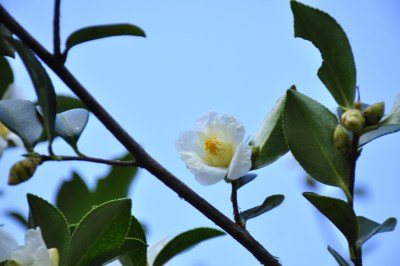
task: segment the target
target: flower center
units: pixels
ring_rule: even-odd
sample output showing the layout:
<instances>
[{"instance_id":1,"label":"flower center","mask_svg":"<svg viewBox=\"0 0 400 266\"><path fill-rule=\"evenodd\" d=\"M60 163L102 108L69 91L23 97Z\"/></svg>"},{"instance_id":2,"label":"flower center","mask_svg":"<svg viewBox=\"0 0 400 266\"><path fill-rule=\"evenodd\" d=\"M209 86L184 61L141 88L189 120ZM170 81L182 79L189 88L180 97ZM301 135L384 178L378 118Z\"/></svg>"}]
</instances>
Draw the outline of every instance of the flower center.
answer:
<instances>
[{"instance_id":1,"label":"flower center","mask_svg":"<svg viewBox=\"0 0 400 266\"><path fill-rule=\"evenodd\" d=\"M233 156L233 151L232 144L230 143L225 142L219 138L215 137L210 137L205 141L204 146L206 153L205 159L208 163L210 166L221 167L228 167L230 163Z\"/></svg>"},{"instance_id":2,"label":"flower center","mask_svg":"<svg viewBox=\"0 0 400 266\"><path fill-rule=\"evenodd\" d=\"M4 126L4 124L0 122L0 137L1 137L5 138L9 132L8 128Z\"/></svg>"}]
</instances>

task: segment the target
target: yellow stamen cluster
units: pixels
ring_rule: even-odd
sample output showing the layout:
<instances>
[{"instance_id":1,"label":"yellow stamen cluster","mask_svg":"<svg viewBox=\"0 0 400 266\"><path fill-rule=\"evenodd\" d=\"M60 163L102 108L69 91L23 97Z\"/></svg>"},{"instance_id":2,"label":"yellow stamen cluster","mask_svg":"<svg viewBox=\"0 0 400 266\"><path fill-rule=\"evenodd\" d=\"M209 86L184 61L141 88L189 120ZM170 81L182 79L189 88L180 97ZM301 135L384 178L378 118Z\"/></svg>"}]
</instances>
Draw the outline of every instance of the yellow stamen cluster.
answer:
<instances>
[{"instance_id":1,"label":"yellow stamen cluster","mask_svg":"<svg viewBox=\"0 0 400 266\"><path fill-rule=\"evenodd\" d=\"M204 144L204 148L206 152L206 154L205 158L207 162L210 166L219 167L228 167L230 163L234 153L233 148L231 143L228 143L216 137L210 137L208 138L207 138Z\"/></svg>"}]
</instances>

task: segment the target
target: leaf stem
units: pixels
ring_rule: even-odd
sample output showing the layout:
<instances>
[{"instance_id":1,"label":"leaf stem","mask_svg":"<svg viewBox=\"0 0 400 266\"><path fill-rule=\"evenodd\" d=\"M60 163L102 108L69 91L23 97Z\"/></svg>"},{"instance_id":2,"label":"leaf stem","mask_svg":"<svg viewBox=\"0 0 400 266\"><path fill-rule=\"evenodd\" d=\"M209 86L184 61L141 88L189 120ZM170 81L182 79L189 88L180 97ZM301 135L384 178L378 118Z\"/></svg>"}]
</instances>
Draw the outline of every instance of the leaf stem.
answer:
<instances>
[{"instance_id":1,"label":"leaf stem","mask_svg":"<svg viewBox=\"0 0 400 266\"><path fill-rule=\"evenodd\" d=\"M232 180L231 183L232 187L231 196L231 200L233 208L234 220L236 224L240 226L244 229L245 227L241 220L239 213L238 201L237 196L237 190L238 192L237 186L237 182L236 180Z\"/></svg>"},{"instance_id":2,"label":"leaf stem","mask_svg":"<svg viewBox=\"0 0 400 266\"><path fill-rule=\"evenodd\" d=\"M35 52L37 56L53 70L60 78L80 99L114 136L131 154L135 156L138 166L145 169L176 193L209 219L228 233L250 252L254 255L261 264L269 266L281 266L279 260L271 254L256 240L245 230L236 224L182 182L175 176L161 165L144 150L110 115L83 86L61 62L50 53L20 25L14 19L0 4L0 21L25 43L29 47Z\"/></svg>"},{"instance_id":3,"label":"leaf stem","mask_svg":"<svg viewBox=\"0 0 400 266\"><path fill-rule=\"evenodd\" d=\"M113 160L109 160L98 158L83 156L51 156L41 155L40 158L44 161L42 162L49 161L84 161L88 162L99 163L115 166L133 167L137 167L138 166L136 162L137 161L127 161Z\"/></svg>"},{"instance_id":4,"label":"leaf stem","mask_svg":"<svg viewBox=\"0 0 400 266\"><path fill-rule=\"evenodd\" d=\"M53 35L54 51L54 55L56 58L60 58L61 57L60 38L60 10L61 0L55 0L54 16L53 23Z\"/></svg>"}]
</instances>

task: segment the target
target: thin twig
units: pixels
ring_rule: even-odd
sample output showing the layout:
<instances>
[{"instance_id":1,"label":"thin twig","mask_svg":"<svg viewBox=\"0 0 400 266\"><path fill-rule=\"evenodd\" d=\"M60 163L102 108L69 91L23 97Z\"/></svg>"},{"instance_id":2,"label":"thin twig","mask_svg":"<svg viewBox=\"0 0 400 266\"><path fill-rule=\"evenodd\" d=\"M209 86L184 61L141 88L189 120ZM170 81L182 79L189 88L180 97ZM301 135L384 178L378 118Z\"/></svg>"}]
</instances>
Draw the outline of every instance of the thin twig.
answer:
<instances>
[{"instance_id":1,"label":"thin twig","mask_svg":"<svg viewBox=\"0 0 400 266\"><path fill-rule=\"evenodd\" d=\"M61 0L55 0L54 16L53 25L53 33L54 51L54 55L56 58L60 58L61 54L60 41L60 10Z\"/></svg>"},{"instance_id":2,"label":"thin twig","mask_svg":"<svg viewBox=\"0 0 400 266\"><path fill-rule=\"evenodd\" d=\"M264 265L273 266L278 266L282 264L272 255L256 240L245 230L233 222L227 217L192 190L156 161L133 139L127 133L105 110L88 92L70 72L66 67L62 64L28 33L22 26L18 24L8 12L0 4L0 21L15 34L43 60L63 81L80 99L103 124L136 159L139 166L147 170L167 186L178 194L178 196L185 200L212 221L223 229L246 248L250 252Z\"/></svg>"},{"instance_id":3,"label":"thin twig","mask_svg":"<svg viewBox=\"0 0 400 266\"><path fill-rule=\"evenodd\" d=\"M133 167L137 167L138 166L136 162L137 161L127 161L113 160L109 160L91 157L83 156L53 156L41 155L40 158L44 161L42 162L49 161L84 161L88 162L99 163L115 166Z\"/></svg>"},{"instance_id":4,"label":"thin twig","mask_svg":"<svg viewBox=\"0 0 400 266\"><path fill-rule=\"evenodd\" d=\"M237 188L237 184L236 180L232 180L231 183L232 187L231 196L231 200L233 208L233 211L235 223L243 228L244 228L243 224L240 217L238 204L237 193L238 189Z\"/></svg>"}]
</instances>

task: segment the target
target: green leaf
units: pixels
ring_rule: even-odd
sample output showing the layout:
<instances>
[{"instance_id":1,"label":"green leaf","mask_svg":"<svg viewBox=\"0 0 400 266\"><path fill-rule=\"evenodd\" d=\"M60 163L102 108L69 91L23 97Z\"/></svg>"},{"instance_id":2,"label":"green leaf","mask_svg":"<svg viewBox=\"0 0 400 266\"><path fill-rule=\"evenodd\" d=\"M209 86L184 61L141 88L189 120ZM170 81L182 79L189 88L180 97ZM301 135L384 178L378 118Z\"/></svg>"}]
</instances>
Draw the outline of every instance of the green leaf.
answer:
<instances>
[{"instance_id":1,"label":"green leaf","mask_svg":"<svg viewBox=\"0 0 400 266\"><path fill-rule=\"evenodd\" d=\"M145 233L142 224L133 216L132 216L130 228L127 236L123 245L120 249L116 254L121 256L118 258L122 265L131 266L147 266L147 245Z\"/></svg>"},{"instance_id":2,"label":"green leaf","mask_svg":"<svg viewBox=\"0 0 400 266\"><path fill-rule=\"evenodd\" d=\"M100 265L112 259L115 252L123 243L126 235L129 229L131 217L131 199L120 199L107 202L94 208L82 219L72 235L68 256L68 265L74 266L87 265Z\"/></svg>"},{"instance_id":3,"label":"green leaf","mask_svg":"<svg viewBox=\"0 0 400 266\"><path fill-rule=\"evenodd\" d=\"M146 266L147 264L147 244L142 241L138 239L130 238L126 238L124 243L120 249L119 248L118 255L119 253L118 259L123 266Z\"/></svg>"},{"instance_id":4,"label":"green leaf","mask_svg":"<svg viewBox=\"0 0 400 266\"><path fill-rule=\"evenodd\" d=\"M80 176L74 171L71 181L64 181L59 190L57 194L56 205L63 213L70 224L78 223L87 212L91 209L94 204L92 202L92 196L87 186ZM73 197L70 196L73 195Z\"/></svg>"},{"instance_id":5,"label":"green leaf","mask_svg":"<svg viewBox=\"0 0 400 266\"><path fill-rule=\"evenodd\" d=\"M388 232L392 231L396 228L397 220L394 218L389 218L381 224L379 224L362 216L357 216L360 229L360 233L357 242L357 246L359 247L364 243L370 238L375 235L379 233Z\"/></svg>"},{"instance_id":6,"label":"green leaf","mask_svg":"<svg viewBox=\"0 0 400 266\"><path fill-rule=\"evenodd\" d=\"M77 98L65 95L56 95L57 101L57 113L61 113L65 111L72 110L70 109L82 108L87 110L87 107Z\"/></svg>"},{"instance_id":7,"label":"green leaf","mask_svg":"<svg viewBox=\"0 0 400 266\"><path fill-rule=\"evenodd\" d=\"M205 240L226 234L219 230L214 229L210 228L198 228L191 230L187 231L177 236L169 242L167 244L160 252L157 256L152 266L162 266L172 258L177 255L183 252L197 244Z\"/></svg>"},{"instance_id":8,"label":"green leaf","mask_svg":"<svg viewBox=\"0 0 400 266\"><path fill-rule=\"evenodd\" d=\"M382 125L380 126L375 130L370 131L361 135L359 142L359 147L361 147L375 139L386 135L394 133L400 131L400 124L389 124L385 125Z\"/></svg>"},{"instance_id":9,"label":"green leaf","mask_svg":"<svg viewBox=\"0 0 400 266\"><path fill-rule=\"evenodd\" d=\"M21 138L24 144L28 151L32 151L33 148L43 132L43 128L37 112L36 108L32 102L25 100L17 100L14 99L10 100L0 100L0 120L4 125Z\"/></svg>"},{"instance_id":10,"label":"green leaf","mask_svg":"<svg viewBox=\"0 0 400 266\"><path fill-rule=\"evenodd\" d=\"M135 36L146 37L144 31L138 27L134 25L128 24L115 24L111 25L102 25L86 27L78 30L72 33L68 38L66 42L66 52L74 46L84 42L90 41L102 38L117 36L126 35Z\"/></svg>"},{"instance_id":11,"label":"green leaf","mask_svg":"<svg viewBox=\"0 0 400 266\"><path fill-rule=\"evenodd\" d=\"M273 162L283 155L288 152L288 148L286 142L283 131L282 123L282 114L284 109L284 105L286 100L286 94L281 97L267 116L264 120L263 124L255 135L253 140L249 143L257 148L257 152L253 161L252 169L257 169L265 166ZM290 90L295 90L295 86L291 86Z\"/></svg>"},{"instance_id":12,"label":"green leaf","mask_svg":"<svg viewBox=\"0 0 400 266\"><path fill-rule=\"evenodd\" d=\"M45 200L37 196L32 194L27 195L30 212L30 222L31 228L40 227L41 229L42 235L47 247L50 248L57 248L60 258L60 265L65 265L67 253L70 237L68 225L66 220L62 213L54 206Z\"/></svg>"},{"instance_id":13,"label":"green leaf","mask_svg":"<svg viewBox=\"0 0 400 266\"><path fill-rule=\"evenodd\" d=\"M0 23L0 56L8 56L14 58L15 56L15 51L14 47L5 39L11 39L12 37L12 33L9 29L4 26L4 24Z\"/></svg>"},{"instance_id":14,"label":"green leaf","mask_svg":"<svg viewBox=\"0 0 400 266\"><path fill-rule=\"evenodd\" d=\"M341 231L346 238L350 246L355 244L358 237L359 227L358 223L357 218L351 206L346 202L340 199L317 195L314 193L306 192L302 195L308 200Z\"/></svg>"},{"instance_id":15,"label":"green leaf","mask_svg":"<svg viewBox=\"0 0 400 266\"><path fill-rule=\"evenodd\" d=\"M356 81L356 69L352 51L347 36L339 24L330 16L326 13L295 1L291 1L291 6L294 18L295 37L300 37L310 41L318 48L322 56L323 62L318 72L318 76L331 93L338 105L351 108L355 97Z\"/></svg>"},{"instance_id":16,"label":"green leaf","mask_svg":"<svg viewBox=\"0 0 400 266\"><path fill-rule=\"evenodd\" d=\"M62 138L76 150L77 150L77 142L86 125L88 121L89 116L89 112L84 109L79 108L77 109L73 109L57 114L55 124L55 130L57 134Z\"/></svg>"},{"instance_id":17,"label":"green leaf","mask_svg":"<svg viewBox=\"0 0 400 266\"><path fill-rule=\"evenodd\" d=\"M16 211L8 211L6 214L11 217L24 228L28 228L28 222L24 215Z\"/></svg>"},{"instance_id":18,"label":"green leaf","mask_svg":"<svg viewBox=\"0 0 400 266\"><path fill-rule=\"evenodd\" d=\"M336 116L319 103L312 99L294 90L288 90L284 113L284 131L289 148L296 159L308 174L317 180L325 184L340 187L344 191L346 195L349 195L345 180L349 172L349 163L343 154L336 147L333 140L334 131L338 123Z\"/></svg>"},{"instance_id":19,"label":"green leaf","mask_svg":"<svg viewBox=\"0 0 400 266\"><path fill-rule=\"evenodd\" d=\"M246 174L246 175L235 180L232 180L225 177L224 180L225 182L230 183L235 183L237 189L238 189L254 180L257 176L257 174L251 173Z\"/></svg>"},{"instance_id":20,"label":"green leaf","mask_svg":"<svg viewBox=\"0 0 400 266\"><path fill-rule=\"evenodd\" d=\"M400 95L397 95L396 99L393 105L391 112L383 118L380 124L385 125L396 124L400 124Z\"/></svg>"},{"instance_id":21,"label":"green leaf","mask_svg":"<svg viewBox=\"0 0 400 266\"><path fill-rule=\"evenodd\" d=\"M32 80L38 99L39 104L43 115L43 122L46 133L49 139L49 147L51 151L51 144L54 137L55 120L56 112L56 95L51 81L47 73L42 65L29 49L25 47L26 46L17 40L13 40L12 43L14 47L20 56L26 67Z\"/></svg>"},{"instance_id":22,"label":"green leaf","mask_svg":"<svg viewBox=\"0 0 400 266\"><path fill-rule=\"evenodd\" d=\"M106 201L118 198L127 197L131 183L132 183L137 172L137 167L131 167L113 166L108 174L104 177L98 180L96 188L93 193L93 204L99 204ZM130 161L134 159L132 155L127 154L117 160Z\"/></svg>"},{"instance_id":23,"label":"green leaf","mask_svg":"<svg viewBox=\"0 0 400 266\"><path fill-rule=\"evenodd\" d=\"M284 200L284 195L276 194L278 195L273 195L266 198L262 205L255 207L252 208L242 212L240 214L241 219L245 220L246 221L252 218L256 217L269 211L280 205Z\"/></svg>"},{"instance_id":24,"label":"green leaf","mask_svg":"<svg viewBox=\"0 0 400 266\"><path fill-rule=\"evenodd\" d=\"M0 82L0 99L2 99L10 84L12 84L14 80L13 72L10 65L5 57L1 57L0 55L0 71L1 75Z\"/></svg>"},{"instance_id":25,"label":"green leaf","mask_svg":"<svg viewBox=\"0 0 400 266\"><path fill-rule=\"evenodd\" d=\"M338 262L339 266L350 266L350 265L337 251L332 248L333 247L328 246L328 250L333 256L337 262Z\"/></svg>"}]
</instances>

